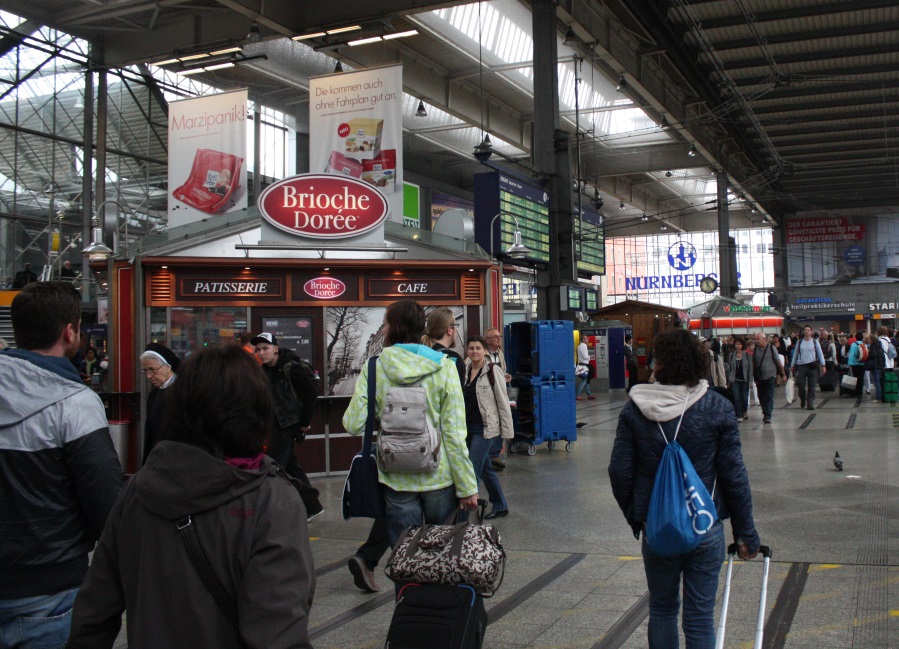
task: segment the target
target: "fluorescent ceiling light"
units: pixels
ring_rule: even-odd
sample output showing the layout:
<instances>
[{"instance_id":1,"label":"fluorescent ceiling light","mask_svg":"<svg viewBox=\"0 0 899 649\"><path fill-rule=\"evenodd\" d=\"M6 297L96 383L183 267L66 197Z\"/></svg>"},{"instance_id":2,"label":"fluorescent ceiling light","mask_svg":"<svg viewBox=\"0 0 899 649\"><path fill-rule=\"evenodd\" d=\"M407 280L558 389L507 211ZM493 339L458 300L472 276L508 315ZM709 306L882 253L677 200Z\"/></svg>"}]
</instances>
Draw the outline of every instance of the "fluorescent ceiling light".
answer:
<instances>
[{"instance_id":1,"label":"fluorescent ceiling light","mask_svg":"<svg viewBox=\"0 0 899 649\"><path fill-rule=\"evenodd\" d=\"M223 63L214 65L205 66L205 70L209 71L226 68L236 65L232 62Z\"/></svg>"},{"instance_id":2,"label":"fluorescent ceiling light","mask_svg":"<svg viewBox=\"0 0 899 649\"><path fill-rule=\"evenodd\" d=\"M202 53L186 56L180 57L181 62L185 61L194 60L207 57L210 55L207 53Z\"/></svg>"},{"instance_id":3,"label":"fluorescent ceiling light","mask_svg":"<svg viewBox=\"0 0 899 649\"><path fill-rule=\"evenodd\" d=\"M367 44L375 42L378 42L382 40L380 36L371 37L350 41L346 44L350 46L355 46Z\"/></svg>"},{"instance_id":4,"label":"fluorescent ceiling light","mask_svg":"<svg viewBox=\"0 0 899 649\"><path fill-rule=\"evenodd\" d=\"M213 51L210 54L214 56L237 52L241 51L242 48L238 47L234 47L230 48L221 50Z\"/></svg>"},{"instance_id":5,"label":"fluorescent ceiling light","mask_svg":"<svg viewBox=\"0 0 899 649\"><path fill-rule=\"evenodd\" d=\"M361 29L361 25L353 25L344 27L327 30L326 31L327 34L330 35L352 31L359 30Z\"/></svg>"},{"instance_id":6,"label":"fluorescent ceiling light","mask_svg":"<svg viewBox=\"0 0 899 649\"><path fill-rule=\"evenodd\" d=\"M399 32L387 34L383 35L383 40L387 40L418 35L418 30L408 30L410 31Z\"/></svg>"},{"instance_id":7,"label":"fluorescent ceiling light","mask_svg":"<svg viewBox=\"0 0 899 649\"><path fill-rule=\"evenodd\" d=\"M162 66L178 62L180 60L176 58L171 58L173 59L169 59L157 62L151 63L151 65L158 66Z\"/></svg>"},{"instance_id":8,"label":"fluorescent ceiling light","mask_svg":"<svg viewBox=\"0 0 899 649\"><path fill-rule=\"evenodd\" d=\"M174 70L175 73L182 76L186 76L200 73L204 71L204 68L200 67L184 70Z\"/></svg>"},{"instance_id":9,"label":"fluorescent ceiling light","mask_svg":"<svg viewBox=\"0 0 899 649\"><path fill-rule=\"evenodd\" d=\"M292 40L297 41L314 38L318 38L326 35L326 32L322 31L320 32L316 32L292 37Z\"/></svg>"}]
</instances>

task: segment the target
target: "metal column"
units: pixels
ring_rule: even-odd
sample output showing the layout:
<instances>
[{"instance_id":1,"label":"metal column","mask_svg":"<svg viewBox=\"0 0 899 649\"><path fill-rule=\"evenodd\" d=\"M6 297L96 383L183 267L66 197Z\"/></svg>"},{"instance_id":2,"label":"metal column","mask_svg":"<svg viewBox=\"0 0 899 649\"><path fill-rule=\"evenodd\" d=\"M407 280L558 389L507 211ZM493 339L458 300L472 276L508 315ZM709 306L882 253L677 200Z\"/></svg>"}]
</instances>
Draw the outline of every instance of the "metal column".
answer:
<instances>
[{"instance_id":1,"label":"metal column","mask_svg":"<svg viewBox=\"0 0 899 649\"><path fill-rule=\"evenodd\" d=\"M91 66L85 73L83 121L83 144L84 156L83 160L82 193L82 249L91 243L92 233L92 205L94 168L93 164L94 150L93 143L94 95L93 70ZM89 303L91 299L90 282L91 273L88 258L83 255L81 268L82 276L82 303Z\"/></svg>"},{"instance_id":2,"label":"metal column","mask_svg":"<svg viewBox=\"0 0 899 649\"><path fill-rule=\"evenodd\" d=\"M550 197L550 269L539 271L537 279L538 319L559 319L561 311L560 297L562 285L577 282L574 239L574 225L571 205L572 187L568 134L559 131L560 122L558 100L556 4L553 0L533 0L532 5L532 29L534 44L534 123L533 154L535 169L549 177L548 190Z\"/></svg>"},{"instance_id":3,"label":"metal column","mask_svg":"<svg viewBox=\"0 0 899 649\"><path fill-rule=\"evenodd\" d=\"M737 290L736 269L732 263L732 259L729 230L729 219L727 195L728 191L728 181L726 172L720 171L716 173L717 187L719 255L719 293L722 297L733 298Z\"/></svg>"}]
</instances>

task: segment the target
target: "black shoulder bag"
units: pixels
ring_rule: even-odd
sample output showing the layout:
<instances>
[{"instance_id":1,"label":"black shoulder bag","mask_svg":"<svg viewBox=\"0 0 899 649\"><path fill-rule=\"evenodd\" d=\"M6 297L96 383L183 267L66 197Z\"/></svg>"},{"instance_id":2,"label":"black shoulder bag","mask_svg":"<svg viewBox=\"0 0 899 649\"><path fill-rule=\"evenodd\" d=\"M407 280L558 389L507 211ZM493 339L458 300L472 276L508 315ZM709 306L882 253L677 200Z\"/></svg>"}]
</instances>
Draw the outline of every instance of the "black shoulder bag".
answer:
<instances>
[{"instance_id":1,"label":"black shoulder bag","mask_svg":"<svg viewBox=\"0 0 899 649\"><path fill-rule=\"evenodd\" d=\"M373 435L375 424L376 386L376 365L377 357L371 357L368 362L368 413L362 450L353 459L344 487L342 498L342 513L345 520L354 517L380 518L387 515L382 486L379 481L379 475L375 456L373 452Z\"/></svg>"}]
</instances>

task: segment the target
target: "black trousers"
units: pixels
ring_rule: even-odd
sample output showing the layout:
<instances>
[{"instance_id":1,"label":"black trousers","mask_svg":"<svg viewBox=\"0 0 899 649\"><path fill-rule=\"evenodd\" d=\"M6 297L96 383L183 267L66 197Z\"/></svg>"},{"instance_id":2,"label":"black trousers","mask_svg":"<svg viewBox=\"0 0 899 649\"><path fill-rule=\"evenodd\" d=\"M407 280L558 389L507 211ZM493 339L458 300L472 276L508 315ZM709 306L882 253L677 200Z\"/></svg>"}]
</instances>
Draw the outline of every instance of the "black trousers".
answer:
<instances>
[{"instance_id":1,"label":"black trousers","mask_svg":"<svg viewBox=\"0 0 899 649\"><path fill-rule=\"evenodd\" d=\"M356 555L361 556L369 570L374 570L389 547L387 531L387 518L384 517L375 519L369 533L368 538L364 544L357 549Z\"/></svg>"}]
</instances>

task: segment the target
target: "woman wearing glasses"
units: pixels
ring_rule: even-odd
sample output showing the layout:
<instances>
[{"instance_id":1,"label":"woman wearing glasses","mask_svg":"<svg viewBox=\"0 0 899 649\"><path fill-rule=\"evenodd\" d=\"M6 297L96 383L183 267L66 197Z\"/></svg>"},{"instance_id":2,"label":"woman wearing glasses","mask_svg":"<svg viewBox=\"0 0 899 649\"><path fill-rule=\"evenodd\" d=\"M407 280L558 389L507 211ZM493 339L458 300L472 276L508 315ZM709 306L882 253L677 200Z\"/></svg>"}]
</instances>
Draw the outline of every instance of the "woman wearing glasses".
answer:
<instances>
[{"instance_id":1,"label":"woman wearing glasses","mask_svg":"<svg viewBox=\"0 0 899 649\"><path fill-rule=\"evenodd\" d=\"M177 356L166 346L156 343L149 343L140 357L141 368L142 372L152 387L147 399L145 423L144 448L143 460L145 461L151 450L160 440L160 433L165 410L165 406L163 397L164 391L174 383L180 362Z\"/></svg>"}]
</instances>

